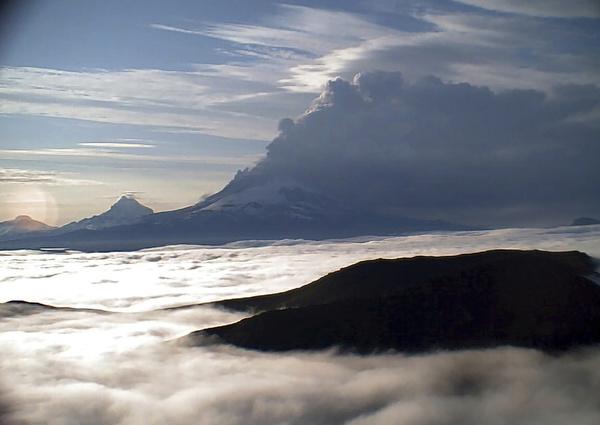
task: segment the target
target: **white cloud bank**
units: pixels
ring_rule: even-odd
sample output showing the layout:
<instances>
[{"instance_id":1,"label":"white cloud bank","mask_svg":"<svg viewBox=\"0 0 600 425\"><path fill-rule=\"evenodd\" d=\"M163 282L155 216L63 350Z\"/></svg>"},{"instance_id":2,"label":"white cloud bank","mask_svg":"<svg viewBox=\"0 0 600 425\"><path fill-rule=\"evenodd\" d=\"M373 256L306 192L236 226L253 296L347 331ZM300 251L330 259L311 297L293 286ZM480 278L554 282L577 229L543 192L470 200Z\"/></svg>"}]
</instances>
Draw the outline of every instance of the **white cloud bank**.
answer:
<instances>
[{"instance_id":1,"label":"white cloud bank","mask_svg":"<svg viewBox=\"0 0 600 425\"><path fill-rule=\"evenodd\" d=\"M86 367L74 368L57 355L41 354L32 369L23 369L24 361L0 361L7 380L6 400L15 401L12 417L14 423L55 425L69 423L85 423L91 425L150 425L157 424L190 425L199 423L209 425L383 425L401 423L409 425L476 424L561 424L595 425L600 417L598 403L600 354L595 350L557 358L529 350L507 349L445 353L411 357L396 355L361 357L320 354L291 353L286 355L273 355L247 352L230 348L190 349L161 347L153 350L141 349L129 353L104 356ZM18 356L24 353L12 350L11 355ZM39 373L45 380L34 379Z\"/></svg>"},{"instance_id":2,"label":"white cloud bank","mask_svg":"<svg viewBox=\"0 0 600 425\"><path fill-rule=\"evenodd\" d=\"M497 248L532 248L554 250L567 250L578 249L600 258L600 226L590 226L585 228L569 227L554 229L510 229L470 232L449 232L399 237L363 238L324 242L283 241L274 243L240 242L221 247L177 246L149 249L135 252L50 254L26 251L0 251L0 302L19 299L62 306L87 307L129 312L143 311L163 307L275 292L293 288L310 282L325 274L358 261L375 258L392 258L419 255L448 255Z\"/></svg>"},{"instance_id":3,"label":"white cloud bank","mask_svg":"<svg viewBox=\"0 0 600 425\"><path fill-rule=\"evenodd\" d=\"M1 253L0 258L1 299L18 298L75 306L97 306L130 311L105 315L88 312L53 311L0 319L0 420L9 425L59 425L70 423L97 425L148 425L159 424L254 425L272 424L303 425L383 425L400 422L407 425L478 424L596 424L600 418L600 352L597 348L553 357L534 350L508 348L408 356L393 353L374 356L339 355L334 352L267 354L220 346L188 348L165 342L199 328L236 321L244 315L204 307L182 310L134 311L187 302L269 292L304 284L325 273L360 259L428 254L449 254L500 247L512 248L579 249L600 256L600 226L548 229L512 229L483 232L460 232L403 237L321 242L286 241L270 244L241 243L223 247L176 246L133 252L97 254L37 254L25 251Z\"/></svg>"}]
</instances>

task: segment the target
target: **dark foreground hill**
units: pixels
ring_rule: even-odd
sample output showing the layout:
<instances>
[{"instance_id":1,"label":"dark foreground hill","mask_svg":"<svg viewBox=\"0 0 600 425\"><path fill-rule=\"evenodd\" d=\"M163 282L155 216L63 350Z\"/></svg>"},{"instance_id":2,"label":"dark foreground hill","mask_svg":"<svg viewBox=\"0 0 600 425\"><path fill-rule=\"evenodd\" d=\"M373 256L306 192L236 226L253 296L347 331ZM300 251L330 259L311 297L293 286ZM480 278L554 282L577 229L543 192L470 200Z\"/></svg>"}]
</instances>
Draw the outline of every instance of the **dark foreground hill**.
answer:
<instances>
[{"instance_id":1,"label":"dark foreground hill","mask_svg":"<svg viewBox=\"0 0 600 425\"><path fill-rule=\"evenodd\" d=\"M594 265L590 257L580 252L556 252L498 250L447 257L418 257L405 259L368 261L359 263L330 274L306 286L279 294L223 301L216 304L231 309L257 311L261 313L233 324L195 332L184 338L190 344L202 344L214 339L246 348L271 351L320 349L334 347L365 353L393 349L406 352L419 352L440 349L482 348L509 345L557 350L600 342L600 287L588 278L594 274Z\"/></svg>"}]
</instances>

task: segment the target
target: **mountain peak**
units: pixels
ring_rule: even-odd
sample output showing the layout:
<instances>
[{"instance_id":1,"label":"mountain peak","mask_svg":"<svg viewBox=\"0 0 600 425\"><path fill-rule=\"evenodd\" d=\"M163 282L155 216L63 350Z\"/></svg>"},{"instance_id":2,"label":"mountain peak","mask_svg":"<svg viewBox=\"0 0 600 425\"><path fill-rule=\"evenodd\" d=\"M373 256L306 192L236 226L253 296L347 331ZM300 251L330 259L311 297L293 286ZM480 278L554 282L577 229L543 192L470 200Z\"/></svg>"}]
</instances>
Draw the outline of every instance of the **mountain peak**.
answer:
<instances>
[{"instance_id":1,"label":"mountain peak","mask_svg":"<svg viewBox=\"0 0 600 425\"><path fill-rule=\"evenodd\" d=\"M121 215L124 214L130 217L137 217L150 214L154 212L151 208L147 207L142 204L134 197L130 195L122 195L110 208L105 214L117 214Z\"/></svg>"},{"instance_id":2,"label":"mountain peak","mask_svg":"<svg viewBox=\"0 0 600 425\"><path fill-rule=\"evenodd\" d=\"M264 181L253 181L251 185L238 187L240 185L230 185L220 192L206 199L195 206L195 210L229 212L239 212L245 214L253 214L259 212L264 215L267 209L271 212L277 211L281 213L288 210L298 217L322 211L328 208L333 209L332 200L306 186L289 179L272 179Z\"/></svg>"},{"instance_id":3,"label":"mountain peak","mask_svg":"<svg viewBox=\"0 0 600 425\"><path fill-rule=\"evenodd\" d=\"M131 205L138 205L143 206L136 198L130 195L121 195L119 198L112 206Z\"/></svg>"},{"instance_id":4,"label":"mountain peak","mask_svg":"<svg viewBox=\"0 0 600 425\"><path fill-rule=\"evenodd\" d=\"M118 200L104 213L75 222L67 224L61 228L61 232L84 229L89 230L97 230L111 227L131 224L135 223L145 216L152 214L154 211L150 208L143 205L132 195L125 194L120 196Z\"/></svg>"},{"instance_id":5,"label":"mountain peak","mask_svg":"<svg viewBox=\"0 0 600 425\"><path fill-rule=\"evenodd\" d=\"M27 215L18 215L15 219L3 222L0 223L0 238L7 238L26 233L33 232L48 231L55 228L46 224L35 220Z\"/></svg>"},{"instance_id":6,"label":"mountain peak","mask_svg":"<svg viewBox=\"0 0 600 425\"><path fill-rule=\"evenodd\" d=\"M16 222L25 222L34 221L30 216L26 215L19 215L13 220Z\"/></svg>"}]
</instances>

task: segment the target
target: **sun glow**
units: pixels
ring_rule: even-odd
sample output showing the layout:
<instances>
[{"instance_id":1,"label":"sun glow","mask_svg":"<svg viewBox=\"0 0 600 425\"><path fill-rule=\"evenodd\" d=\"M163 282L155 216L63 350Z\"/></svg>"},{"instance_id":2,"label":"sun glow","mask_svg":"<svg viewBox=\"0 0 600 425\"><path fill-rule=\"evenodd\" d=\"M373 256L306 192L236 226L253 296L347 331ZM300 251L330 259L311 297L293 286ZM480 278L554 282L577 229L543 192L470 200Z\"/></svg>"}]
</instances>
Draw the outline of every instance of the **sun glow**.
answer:
<instances>
[{"instance_id":1,"label":"sun glow","mask_svg":"<svg viewBox=\"0 0 600 425\"><path fill-rule=\"evenodd\" d=\"M58 213L57 205L53 196L49 192L38 186L24 185L20 185L13 190L7 193L6 199L7 199L5 207L10 218L14 218L20 215L26 215L50 225L56 224Z\"/></svg>"}]
</instances>

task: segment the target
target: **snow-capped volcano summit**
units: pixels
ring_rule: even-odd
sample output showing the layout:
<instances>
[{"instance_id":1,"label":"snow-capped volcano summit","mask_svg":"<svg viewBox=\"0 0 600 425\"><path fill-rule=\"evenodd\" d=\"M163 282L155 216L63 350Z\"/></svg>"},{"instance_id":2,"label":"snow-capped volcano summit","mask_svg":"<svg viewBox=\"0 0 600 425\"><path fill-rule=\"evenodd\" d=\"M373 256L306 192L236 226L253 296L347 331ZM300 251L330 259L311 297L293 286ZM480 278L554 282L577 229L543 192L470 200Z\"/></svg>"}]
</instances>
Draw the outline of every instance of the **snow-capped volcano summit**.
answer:
<instances>
[{"instance_id":1,"label":"snow-capped volcano summit","mask_svg":"<svg viewBox=\"0 0 600 425\"><path fill-rule=\"evenodd\" d=\"M290 218L303 219L311 219L316 215L320 215L326 213L330 214L339 207L335 201L309 188L290 179L273 179L246 187L237 187L232 184L220 192L202 201L192 208L190 212L192 215L201 212L224 212L232 214L253 215L271 215L275 213L286 215Z\"/></svg>"},{"instance_id":2,"label":"snow-capped volcano summit","mask_svg":"<svg viewBox=\"0 0 600 425\"><path fill-rule=\"evenodd\" d=\"M138 218L153 213L152 209L143 205L132 196L128 195L122 195L116 203L111 206L109 210L98 217L109 217L116 220L121 219L129 220L127 219Z\"/></svg>"},{"instance_id":3,"label":"snow-capped volcano summit","mask_svg":"<svg viewBox=\"0 0 600 425\"><path fill-rule=\"evenodd\" d=\"M288 178L275 178L268 176L245 175L231 181L224 189L194 205L177 210L155 213L131 197L122 197L105 213L66 225L46 237L3 242L2 248L37 248L47 246L58 246L81 250L127 250L174 244L219 244L244 240L311 239L340 238L361 235L380 235L419 230L464 228L450 223L383 215L368 210L345 206L342 202Z\"/></svg>"},{"instance_id":4,"label":"snow-capped volcano summit","mask_svg":"<svg viewBox=\"0 0 600 425\"><path fill-rule=\"evenodd\" d=\"M143 217L153 213L152 209L143 205L130 195L122 195L106 212L75 222L70 223L60 228L61 232L66 231L71 231L83 229L92 230L97 230L110 227L131 224L135 223Z\"/></svg>"}]
</instances>

